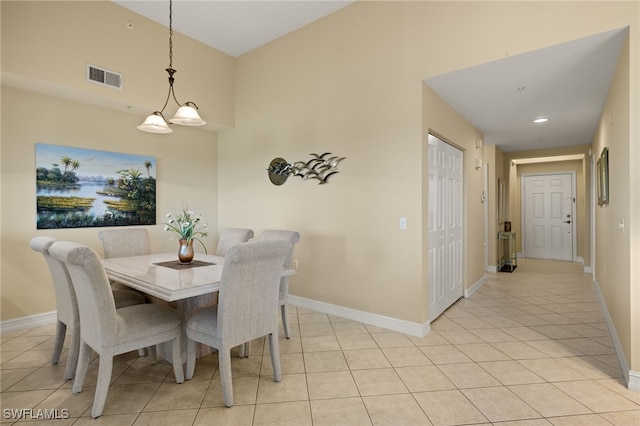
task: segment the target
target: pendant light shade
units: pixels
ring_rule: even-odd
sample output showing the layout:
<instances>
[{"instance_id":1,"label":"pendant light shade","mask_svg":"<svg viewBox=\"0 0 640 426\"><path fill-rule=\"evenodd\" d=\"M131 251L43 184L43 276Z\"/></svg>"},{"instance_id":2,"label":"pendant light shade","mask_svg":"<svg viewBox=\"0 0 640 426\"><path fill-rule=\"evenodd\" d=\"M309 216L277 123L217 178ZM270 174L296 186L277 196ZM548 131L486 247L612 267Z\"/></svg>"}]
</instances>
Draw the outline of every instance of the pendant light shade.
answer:
<instances>
[{"instance_id":1,"label":"pendant light shade","mask_svg":"<svg viewBox=\"0 0 640 426\"><path fill-rule=\"evenodd\" d=\"M141 125L137 126L138 129L146 132L157 133L170 133L173 131L165 119L163 113L171 96L179 107L174 117L169 120L169 123L188 126L201 126L207 124L199 115L197 111L198 107L194 102L189 101L182 104L177 100L174 90L174 75L177 71L172 66L172 36L173 32L172 27L172 0L170 0L169 11L169 66L166 70L169 75L169 91L164 106L160 111L156 111L149 115Z\"/></svg>"},{"instance_id":2,"label":"pendant light shade","mask_svg":"<svg viewBox=\"0 0 640 426\"><path fill-rule=\"evenodd\" d=\"M170 123L189 126L201 126L207 123L203 120L202 120L197 111L197 107L191 102L187 102L179 108L174 116L170 119Z\"/></svg>"},{"instance_id":3,"label":"pendant light shade","mask_svg":"<svg viewBox=\"0 0 640 426\"><path fill-rule=\"evenodd\" d=\"M155 133L170 133L174 131L168 126L161 113L156 111L147 117L143 123L137 126L138 129L146 132Z\"/></svg>"}]
</instances>

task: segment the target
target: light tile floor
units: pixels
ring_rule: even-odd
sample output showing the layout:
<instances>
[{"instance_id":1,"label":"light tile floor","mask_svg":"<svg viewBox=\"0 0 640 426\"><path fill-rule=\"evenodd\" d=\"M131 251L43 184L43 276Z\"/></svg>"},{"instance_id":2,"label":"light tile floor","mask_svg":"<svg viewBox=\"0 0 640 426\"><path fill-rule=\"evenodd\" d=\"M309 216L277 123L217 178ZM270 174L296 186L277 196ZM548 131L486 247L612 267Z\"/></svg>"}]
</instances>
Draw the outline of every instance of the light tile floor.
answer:
<instances>
[{"instance_id":1,"label":"light tile floor","mask_svg":"<svg viewBox=\"0 0 640 426\"><path fill-rule=\"evenodd\" d=\"M62 380L66 353L56 367L49 364L55 326L1 334L1 385L2 425L14 423L11 409L33 409L31 415L17 424L38 423L32 418L57 409L60 418L68 411L70 418L43 423L65 425L99 424L104 425L432 425L603 425L640 426L640 394L626 389L603 315L589 276L577 264L523 259L515 273L487 274L487 283L469 299L461 299L432 324L432 332L421 339L310 310L291 308L292 339L281 339L283 382L273 383L269 356L262 341L253 342L250 358L233 358L235 407L223 407L215 353L198 360L194 378L180 385L175 383L170 364L163 361L151 365L146 357L139 358L135 352L117 357L112 382L103 416L93 421L90 416L98 362L94 359L82 394L71 394L71 383Z\"/></svg>"}]
</instances>

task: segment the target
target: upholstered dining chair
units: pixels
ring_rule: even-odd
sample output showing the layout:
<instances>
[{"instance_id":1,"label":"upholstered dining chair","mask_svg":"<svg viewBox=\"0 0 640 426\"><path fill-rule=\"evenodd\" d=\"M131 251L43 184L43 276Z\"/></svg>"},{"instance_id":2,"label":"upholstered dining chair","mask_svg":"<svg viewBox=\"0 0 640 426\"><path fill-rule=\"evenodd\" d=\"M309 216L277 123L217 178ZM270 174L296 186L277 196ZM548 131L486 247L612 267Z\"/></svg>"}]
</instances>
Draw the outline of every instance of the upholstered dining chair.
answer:
<instances>
[{"instance_id":1,"label":"upholstered dining chair","mask_svg":"<svg viewBox=\"0 0 640 426\"><path fill-rule=\"evenodd\" d=\"M277 308L278 291L283 261L291 250L291 243L284 241L257 241L236 245L230 248L226 254L222 272L218 304L198 310L187 322L186 333L188 337L186 379L192 378L195 369L196 341L217 349L224 402L225 407L233 406L233 393L231 363L231 349L257 338L268 336L269 345L275 382L282 380L279 351Z\"/></svg>"},{"instance_id":2,"label":"upholstered dining chair","mask_svg":"<svg viewBox=\"0 0 640 426\"><path fill-rule=\"evenodd\" d=\"M284 230L264 230L260 235L259 240L284 240L292 243L291 251L286 258L283 265L286 270L292 268L293 247L300 239L300 232ZM289 276L284 276L280 278L279 296L278 303L281 309L281 314L284 333L285 336L288 340L290 338L288 318L288 310Z\"/></svg>"},{"instance_id":3,"label":"upholstered dining chair","mask_svg":"<svg viewBox=\"0 0 640 426\"><path fill-rule=\"evenodd\" d=\"M143 255L151 253L151 248L147 229L143 228L131 228L127 227L126 229L104 229L99 232L99 237L102 242L103 249L105 258L121 257Z\"/></svg>"},{"instance_id":4,"label":"upholstered dining chair","mask_svg":"<svg viewBox=\"0 0 640 426\"><path fill-rule=\"evenodd\" d=\"M98 235L101 240L105 259L120 257L146 255L151 253L151 248L148 231L144 228L132 228L128 227L124 229L105 229L100 231ZM145 301L148 301L146 296L142 293L116 281L110 280L111 286L113 290L124 290L138 293ZM145 349L140 348L138 352L140 356L145 356ZM115 291L113 296L117 296L119 292ZM116 298L116 306L119 302Z\"/></svg>"},{"instance_id":5,"label":"upholstered dining chair","mask_svg":"<svg viewBox=\"0 0 640 426\"><path fill-rule=\"evenodd\" d=\"M117 257L124 257L151 254L151 247L147 229L143 228L131 228L127 227L126 229L104 229L99 232L99 239L101 240L105 259ZM112 282L112 288L126 288L126 286L116 282Z\"/></svg>"},{"instance_id":6,"label":"upholstered dining chair","mask_svg":"<svg viewBox=\"0 0 640 426\"><path fill-rule=\"evenodd\" d=\"M229 248L237 244L243 243L248 241L254 237L254 231L250 229L238 228L227 228L221 232L217 247L216 254L218 256L225 256Z\"/></svg>"},{"instance_id":7,"label":"upholstered dining chair","mask_svg":"<svg viewBox=\"0 0 640 426\"><path fill-rule=\"evenodd\" d=\"M56 241L49 248L49 254L55 259L65 264L71 278L76 295L81 326L80 333L80 348L75 380L72 389L73 393L81 392L87 372L92 349L99 354L99 367L92 412L92 418L99 417L102 413L106 400L112 375L113 357L126 352L167 342L172 342L172 357L174 374L177 383L184 382L184 374L181 356L181 337L183 328L182 319L176 310L168 306L159 304L142 304L116 309L115 303L108 279L99 256L94 250L81 244L65 241Z\"/></svg>"},{"instance_id":8,"label":"upholstered dining chair","mask_svg":"<svg viewBox=\"0 0 640 426\"><path fill-rule=\"evenodd\" d=\"M71 339L64 376L65 381L74 377L78 358L80 339L80 320L76 296L68 270L64 264L50 256L49 249L56 239L48 236L39 236L33 238L30 242L31 249L42 254L48 266L53 283L56 296L56 307L57 321L55 342L51 359L51 364L57 364L61 355L66 335L67 327L70 331ZM144 303L145 299L135 292L124 290L114 290L113 295L117 308Z\"/></svg>"}]
</instances>

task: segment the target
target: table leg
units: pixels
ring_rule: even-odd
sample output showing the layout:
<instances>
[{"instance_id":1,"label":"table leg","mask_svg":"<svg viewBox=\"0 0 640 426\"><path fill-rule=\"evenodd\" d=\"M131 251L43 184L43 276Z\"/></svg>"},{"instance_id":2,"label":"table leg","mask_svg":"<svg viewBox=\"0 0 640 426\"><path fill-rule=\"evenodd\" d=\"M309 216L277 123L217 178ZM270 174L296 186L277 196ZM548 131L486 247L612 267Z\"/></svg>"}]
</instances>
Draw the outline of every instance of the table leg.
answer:
<instances>
[{"instance_id":1,"label":"table leg","mask_svg":"<svg viewBox=\"0 0 640 426\"><path fill-rule=\"evenodd\" d=\"M203 307L209 306L217 304L218 296L218 292L193 297L172 302L168 302L152 297L152 303L163 303L173 307L181 314L185 326L195 311ZM171 344L166 344L161 346L157 356L171 362ZM208 346L201 344L197 344L196 357L199 358L205 356L214 352L215 350ZM182 343L182 360L186 363L186 355L187 335L183 328Z\"/></svg>"}]
</instances>

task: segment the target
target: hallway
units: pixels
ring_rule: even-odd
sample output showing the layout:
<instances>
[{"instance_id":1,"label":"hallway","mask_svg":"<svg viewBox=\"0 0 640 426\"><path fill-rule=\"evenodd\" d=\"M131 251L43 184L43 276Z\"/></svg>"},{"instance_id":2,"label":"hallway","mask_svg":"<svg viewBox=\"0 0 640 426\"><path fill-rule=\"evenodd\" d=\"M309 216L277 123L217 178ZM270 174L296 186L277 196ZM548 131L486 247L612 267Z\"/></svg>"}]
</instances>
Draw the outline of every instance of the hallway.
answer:
<instances>
[{"instance_id":1,"label":"hallway","mask_svg":"<svg viewBox=\"0 0 640 426\"><path fill-rule=\"evenodd\" d=\"M63 425L218 425L469 425L600 425L639 426L640 422L640 394L626 389L603 314L589 275L582 273L582 265L565 262L521 259L516 272L487 274L487 283L468 299L461 299L432 324L432 332L424 338L412 337L322 313L291 307L292 339L280 339L284 379L279 384L272 381L270 360L262 341L253 342L251 357L244 359L233 358L235 406L229 409L223 407L215 354L199 359L193 379L177 386L169 364L163 361L153 365L133 352L115 360L113 379L103 416L96 420L89 418L98 361L93 359L83 393L72 396L71 383L62 380L66 352L57 367L49 364L55 326L49 326L1 335L2 425L15 421L5 416L6 409L67 409L70 418L56 422Z\"/></svg>"}]
</instances>

